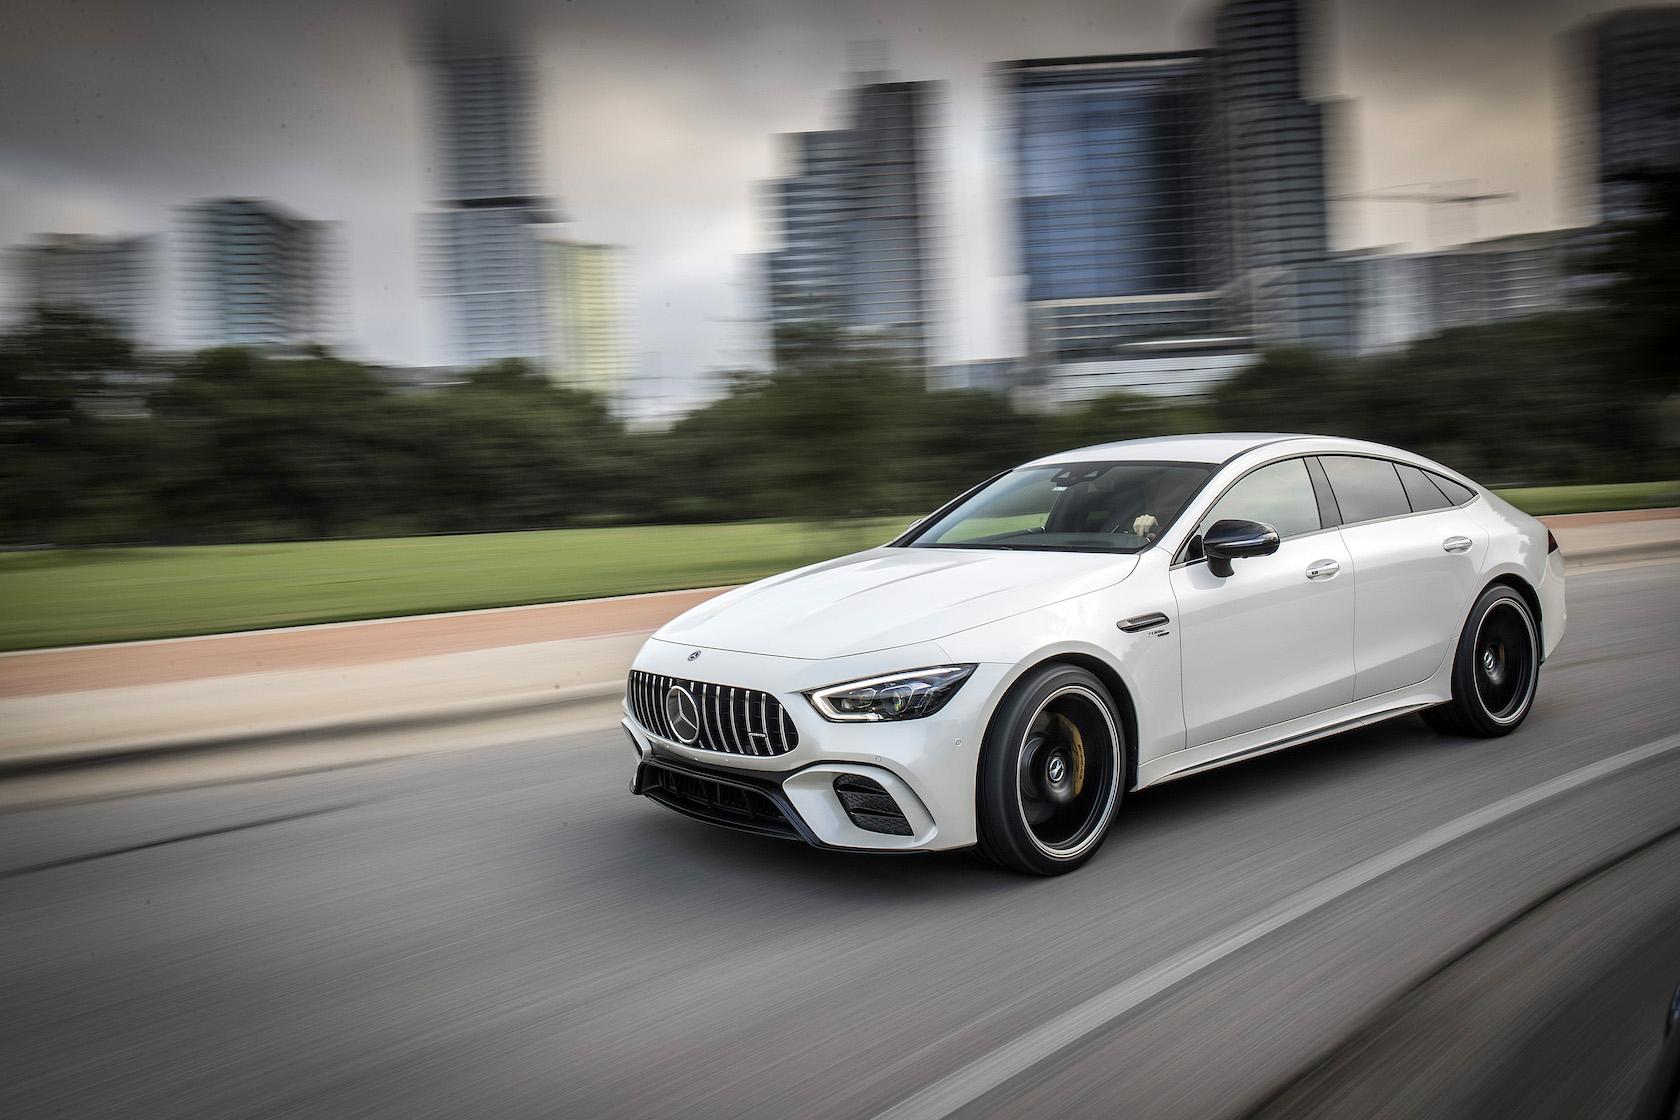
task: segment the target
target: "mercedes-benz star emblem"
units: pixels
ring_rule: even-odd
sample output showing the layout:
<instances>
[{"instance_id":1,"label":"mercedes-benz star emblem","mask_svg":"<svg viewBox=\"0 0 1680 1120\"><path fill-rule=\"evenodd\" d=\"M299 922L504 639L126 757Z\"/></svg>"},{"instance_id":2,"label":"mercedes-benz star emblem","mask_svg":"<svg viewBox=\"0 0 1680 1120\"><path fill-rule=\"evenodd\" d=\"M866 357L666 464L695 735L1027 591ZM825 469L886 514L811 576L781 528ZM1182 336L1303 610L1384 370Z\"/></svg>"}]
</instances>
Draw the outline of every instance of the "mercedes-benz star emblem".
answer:
<instances>
[{"instance_id":1,"label":"mercedes-benz star emblem","mask_svg":"<svg viewBox=\"0 0 1680 1120\"><path fill-rule=\"evenodd\" d=\"M1047 776L1052 783L1059 783L1065 774L1065 764L1059 756L1052 756L1048 763L1047 770Z\"/></svg>"},{"instance_id":2,"label":"mercedes-benz star emblem","mask_svg":"<svg viewBox=\"0 0 1680 1120\"><path fill-rule=\"evenodd\" d=\"M691 662L697 659L701 654L702 650L696 650L687 655L687 660Z\"/></svg>"},{"instance_id":3,"label":"mercedes-benz star emblem","mask_svg":"<svg viewBox=\"0 0 1680 1120\"><path fill-rule=\"evenodd\" d=\"M692 744L698 739L700 731L700 714L696 701L686 689L680 686L671 686L665 699L665 710L675 738L683 744Z\"/></svg>"}]
</instances>

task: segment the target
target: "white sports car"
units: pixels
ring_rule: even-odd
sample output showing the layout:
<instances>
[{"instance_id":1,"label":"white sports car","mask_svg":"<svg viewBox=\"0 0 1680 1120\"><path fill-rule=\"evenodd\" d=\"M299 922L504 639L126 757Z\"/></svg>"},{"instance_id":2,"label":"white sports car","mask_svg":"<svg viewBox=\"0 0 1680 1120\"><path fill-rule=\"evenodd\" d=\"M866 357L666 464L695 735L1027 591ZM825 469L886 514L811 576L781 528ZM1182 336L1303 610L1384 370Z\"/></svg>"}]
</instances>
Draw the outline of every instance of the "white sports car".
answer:
<instances>
[{"instance_id":1,"label":"white sports car","mask_svg":"<svg viewBox=\"0 0 1680 1120\"><path fill-rule=\"evenodd\" d=\"M1127 792L1411 711L1449 732L1491 737L1513 731L1532 709L1542 662L1557 645L1566 624L1563 559L1546 527L1444 466L1396 448L1334 437L1228 434L1134 440L1051 455L986 480L880 547L738 587L676 618L645 643L628 678L624 725L638 756L632 791L699 820L844 850L905 851L974 847L1001 866L1046 875L1074 869L1098 848Z\"/></svg>"}]
</instances>

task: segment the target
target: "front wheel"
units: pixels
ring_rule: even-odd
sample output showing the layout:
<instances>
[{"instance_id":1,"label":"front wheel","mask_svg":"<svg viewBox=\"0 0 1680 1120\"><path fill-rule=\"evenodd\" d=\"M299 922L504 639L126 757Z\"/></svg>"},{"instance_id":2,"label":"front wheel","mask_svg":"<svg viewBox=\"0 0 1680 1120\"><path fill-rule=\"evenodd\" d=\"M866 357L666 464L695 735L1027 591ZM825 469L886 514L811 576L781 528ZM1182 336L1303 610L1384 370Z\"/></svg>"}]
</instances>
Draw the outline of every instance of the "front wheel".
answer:
<instances>
[{"instance_id":1,"label":"front wheel","mask_svg":"<svg viewBox=\"0 0 1680 1120\"><path fill-rule=\"evenodd\" d=\"M1537 620L1524 597L1508 586L1496 585L1483 592L1470 613L1457 645L1452 676L1452 701L1423 712L1424 720L1437 729L1448 733L1481 737L1498 737L1512 732L1527 718L1537 691L1541 652Z\"/></svg>"},{"instance_id":2,"label":"front wheel","mask_svg":"<svg viewBox=\"0 0 1680 1120\"><path fill-rule=\"evenodd\" d=\"M1102 843L1121 798L1126 746L1113 699L1102 682L1087 670L1068 665L1048 665L1028 673L1004 699L987 730L978 774L977 799L980 853L999 866L1026 873L1055 876L1084 864Z\"/></svg>"}]
</instances>

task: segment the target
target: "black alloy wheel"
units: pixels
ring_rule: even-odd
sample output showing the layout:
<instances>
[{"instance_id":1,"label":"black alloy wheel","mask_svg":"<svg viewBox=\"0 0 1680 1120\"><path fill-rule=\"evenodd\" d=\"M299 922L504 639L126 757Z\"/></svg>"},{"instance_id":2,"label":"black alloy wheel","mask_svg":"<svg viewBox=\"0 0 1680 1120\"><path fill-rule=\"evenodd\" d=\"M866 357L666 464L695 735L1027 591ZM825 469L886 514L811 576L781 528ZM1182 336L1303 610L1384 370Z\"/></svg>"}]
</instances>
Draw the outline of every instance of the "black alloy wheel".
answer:
<instances>
[{"instance_id":1,"label":"black alloy wheel","mask_svg":"<svg viewBox=\"0 0 1680 1120\"><path fill-rule=\"evenodd\" d=\"M981 854L1009 869L1044 875L1064 873L1082 864L1102 843L1121 798L1126 746L1113 699L1101 681L1083 668L1055 663L1031 672L1008 694L991 722L982 753L977 796Z\"/></svg>"},{"instance_id":2,"label":"black alloy wheel","mask_svg":"<svg viewBox=\"0 0 1680 1120\"><path fill-rule=\"evenodd\" d=\"M1482 592L1471 612L1457 644L1452 678L1453 700L1422 713L1429 725L1447 733L1481 737L1498 737L1512 732L1528 717L1537 692L1541 658L1540 629L1532 609L1524 597L1508 585L1495 585Z\"/></svg>"}]
</instances>

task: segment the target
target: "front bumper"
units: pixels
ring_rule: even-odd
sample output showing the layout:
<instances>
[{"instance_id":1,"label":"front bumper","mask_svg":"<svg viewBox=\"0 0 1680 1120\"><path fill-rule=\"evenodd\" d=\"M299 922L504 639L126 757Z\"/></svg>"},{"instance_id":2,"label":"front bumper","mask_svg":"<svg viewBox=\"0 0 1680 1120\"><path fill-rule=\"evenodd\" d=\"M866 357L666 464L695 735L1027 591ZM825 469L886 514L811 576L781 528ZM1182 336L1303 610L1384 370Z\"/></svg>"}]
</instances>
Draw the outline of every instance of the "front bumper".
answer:
<instances>
[{"instance_id":1,"label":"front bumper","mask_svg":"<svg viewBox=\"0 0 1680 1120\"><path fill-rule=\"evenodd\" d=\"M798 745L776 756L739 755L682 745L637 722L627 704L623 726L638 756L632 791L696 819L745 831L796 838L821 847L874 851L923 851L966 847L975 843L975 775L986 719L1005 682L1007 666L981 664L942 711L924 719L877 723L831 723L817 714L802 692L836 682L949 661L937 647L920 646L857 658L814 661L706 649L697 664L687 660L695 647L650 640L633 667L648 673L766 691L777 698L798 731ZM850 812L842 793L865 787L889 796L906 827L899 835L859 826L854 793Z\"/></svg>"}]
</instances>

